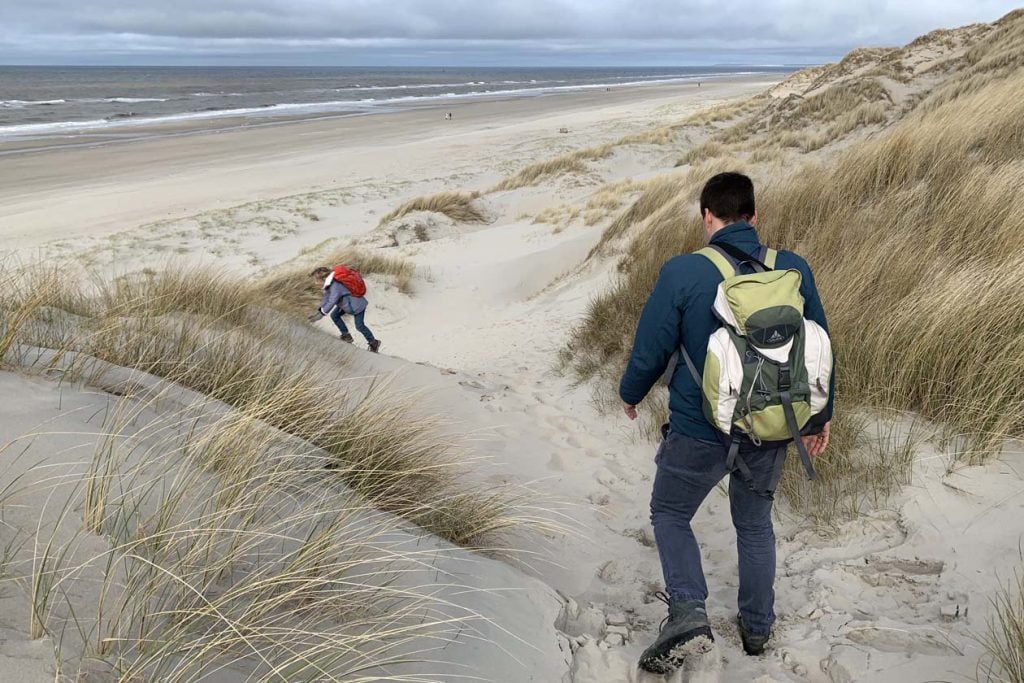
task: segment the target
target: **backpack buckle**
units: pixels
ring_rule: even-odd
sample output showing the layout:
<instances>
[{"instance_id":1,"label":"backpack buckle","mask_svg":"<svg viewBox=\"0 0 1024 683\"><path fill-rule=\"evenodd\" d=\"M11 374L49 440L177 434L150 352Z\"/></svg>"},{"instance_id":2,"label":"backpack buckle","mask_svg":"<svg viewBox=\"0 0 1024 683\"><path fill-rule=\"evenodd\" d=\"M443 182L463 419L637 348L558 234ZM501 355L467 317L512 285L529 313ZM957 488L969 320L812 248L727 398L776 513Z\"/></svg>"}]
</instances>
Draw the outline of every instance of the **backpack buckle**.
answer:
<instances>
[{"instance_id":1,"label":"backpack buckle","mask_svg":"<svg viewBox=\"0 0 1024 683\"><path fill-rule=\"evenodd\" d=\"M782 364L778 366L778 387L781 392L790 390L791 384L791 372L789 364Z\"/></svg>"}]
</instances>

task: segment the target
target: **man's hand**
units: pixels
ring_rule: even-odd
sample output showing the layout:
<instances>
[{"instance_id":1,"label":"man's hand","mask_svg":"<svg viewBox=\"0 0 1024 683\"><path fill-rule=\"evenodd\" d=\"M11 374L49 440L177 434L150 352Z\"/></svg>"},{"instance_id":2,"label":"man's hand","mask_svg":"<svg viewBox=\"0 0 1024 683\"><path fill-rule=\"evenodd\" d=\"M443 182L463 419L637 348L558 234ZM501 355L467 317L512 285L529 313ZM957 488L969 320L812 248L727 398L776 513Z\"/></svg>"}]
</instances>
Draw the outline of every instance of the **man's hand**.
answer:
<instances>
[{"instance_id":1,"label":"man's hand","mask_svg":"<svg viewBox=\"0 0 1024 683\"><path fill-rule=\"evenodd\" d=\"M637 420L637 410L636 405L628 404L624 404L624 411L627 416L630 420Z\"/></svg>"},{"instance_id":2,"label":"man's hand","mask_svg":"<svg viewBox=\"0 0 1024 683\"><path fill-rule=\"evenodd\" d=\"M830 422L825 424L822 430L819 434L815 435L802 436L801 438L805 447L812 458L822 455L825 451L829 442Z\"/></svg>"},{"instance_id":3,"label":"man's hand","mask_svg":"<svg viewBox=\"0 0 1024 683\"><path fill-rule=\"evenodd\" d=\"M314 323L318 321L325 316L318 310L317 312L307 317L309 322Z\"/></svg>"}]
</instances>

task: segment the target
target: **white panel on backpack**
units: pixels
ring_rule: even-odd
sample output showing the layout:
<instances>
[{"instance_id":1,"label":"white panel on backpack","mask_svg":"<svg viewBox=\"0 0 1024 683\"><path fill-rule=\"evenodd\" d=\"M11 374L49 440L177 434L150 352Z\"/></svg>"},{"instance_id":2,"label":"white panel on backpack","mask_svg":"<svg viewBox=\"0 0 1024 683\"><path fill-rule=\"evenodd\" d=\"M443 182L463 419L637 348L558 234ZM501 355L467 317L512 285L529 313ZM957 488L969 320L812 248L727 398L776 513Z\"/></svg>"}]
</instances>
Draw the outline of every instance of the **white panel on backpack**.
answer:
<instances>
[{"instance_id":1,"label":"white panel on backpack","mask_svg":"<svg viewBox=\"0 0 1024 683\"><path fill-rule=\"evenodd\" d=\"M719 388L717 405L712 406L720 430L725 431L731 430L732 420L743 379L743 371L742 360L736 347L731 340L727 329L723 327L718 329L710 338L707 352L714 355L718 360L721 371L719 378Z\"/></svg>"},{"instance_id":2,"label":"white panel on backpack","mask_svg":"<svg viewBox=\"0 0 1024 683\"><path fill-rule=\"evenodd\" d=\"M805 319L804 324L805 350L804 348L805 363L810 389L810 406L812 416L824 411L828 401L832 366L832 353L830 339L822 327L813 321Z\"/></svg>"}]
</instances>

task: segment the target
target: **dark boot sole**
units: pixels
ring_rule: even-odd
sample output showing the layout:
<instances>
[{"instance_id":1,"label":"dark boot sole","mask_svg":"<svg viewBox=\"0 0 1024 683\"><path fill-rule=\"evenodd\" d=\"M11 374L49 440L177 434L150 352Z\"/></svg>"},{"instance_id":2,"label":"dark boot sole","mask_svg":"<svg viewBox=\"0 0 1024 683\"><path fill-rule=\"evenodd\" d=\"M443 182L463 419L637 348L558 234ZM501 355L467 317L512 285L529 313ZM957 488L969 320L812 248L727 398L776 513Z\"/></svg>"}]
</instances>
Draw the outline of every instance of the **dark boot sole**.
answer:
<instances>
[{"instance_id":1,"label":"dark boot sole","mask_svg":"<svg viewBox=\"0 0 1024 683\"><path fill-rule=\"evenodd\" d=\"M760 646L749 644L746 636L741 631L741 638L742 648L747 656L758 657L764 654L764 653L767 648L767 641L760 645Z\"/></svg>"},{"instance_id":2,"label":"dark boot sole","mask_svg":"<svg viewBox=\"0 0 1024 683\"><path fill-rule=\"evenodd\" d=\"M765 637L763 642L759 644L748 642L751 637L744 628L741 617L737 616L737 626L741 640L742 648L747 656L757 657L762 656L767 648L769 638Z\"/></svg>"},{"instance_id":3,"label":"dark boot sole","mask_svg":"<svg viewBox=\"0 0 1024 683\"><path fill-rule=\"evenodd\" d=\"M671 674L683 665L684 661L689 657L705 654L713 648L714 639L710 626L704 626L683 633L658 645L657 650L653 646L643 654L639 662L640 668L651 673L662 674Z\"/></svg>"}]
</instances>

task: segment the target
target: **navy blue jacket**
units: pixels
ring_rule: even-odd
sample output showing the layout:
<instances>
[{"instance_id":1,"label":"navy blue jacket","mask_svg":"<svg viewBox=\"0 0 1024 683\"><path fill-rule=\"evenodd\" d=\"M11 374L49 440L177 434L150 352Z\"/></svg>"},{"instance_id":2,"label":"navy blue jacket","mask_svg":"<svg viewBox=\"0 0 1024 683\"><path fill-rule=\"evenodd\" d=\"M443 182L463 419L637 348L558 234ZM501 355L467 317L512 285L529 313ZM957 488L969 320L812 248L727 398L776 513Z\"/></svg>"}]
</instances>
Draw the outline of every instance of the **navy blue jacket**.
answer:
<instances>
[{"instance_id":1,"label":"navy blue jacket","mask_svg":"<svg viewBox=\"0 0 1024 683\"><path fill-rule=\"evenodd\" d=\"M656 284L641 314L629 363L620 383L619 395L626 404L639 404L664 373L673 355L682 343L699 370L704 367L707 347L711 334L721 326L712 309L718 286L723 278L716 266L703 255L685 254L670 259L662 268ZM694 438L709 441L720 440L719 432L704 417L701 391L681 360L670 381L670 430ZM802 275L801 293L805 301L804 316L828 330L826 317L810 268L804 259L793 252L779 250L776 265L780 269L797 269ZM710 243L729 243L756 258L761 245L756 229L744 220L717 231ZM831 419L833 402L831 397L825 415ZM833 396L835 372L832 376Z\"/></svg>"}]
</instances>

